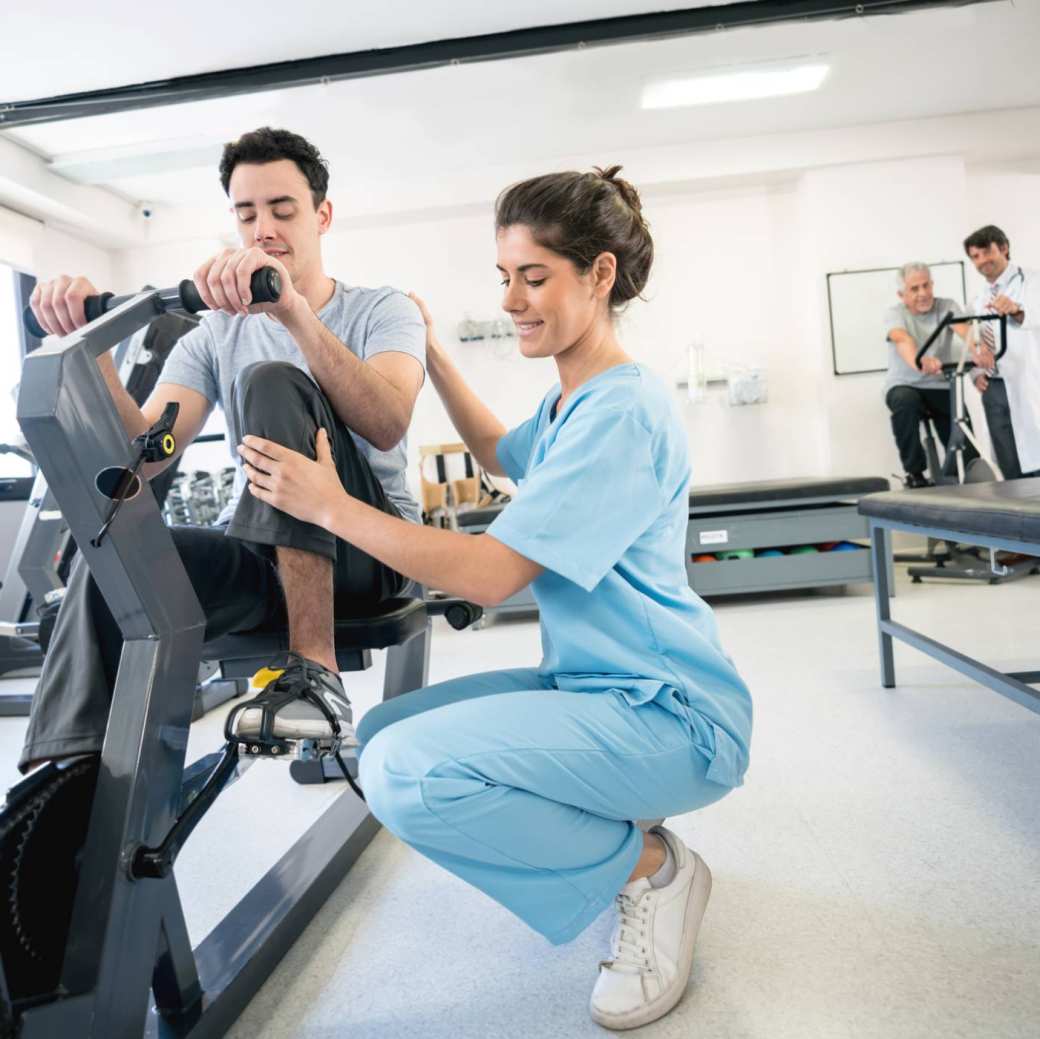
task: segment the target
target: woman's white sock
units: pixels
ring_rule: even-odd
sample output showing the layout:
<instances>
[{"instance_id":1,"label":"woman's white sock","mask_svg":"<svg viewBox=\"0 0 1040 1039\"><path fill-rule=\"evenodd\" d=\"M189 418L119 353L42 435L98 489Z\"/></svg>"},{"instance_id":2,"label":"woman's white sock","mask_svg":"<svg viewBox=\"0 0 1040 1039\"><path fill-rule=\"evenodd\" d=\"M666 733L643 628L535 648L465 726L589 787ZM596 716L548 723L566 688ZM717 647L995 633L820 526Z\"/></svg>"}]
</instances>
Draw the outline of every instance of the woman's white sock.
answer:
<instances>
[{"instance_id":1,"label":"woman's white sock","mask_svg":"<svg viewBox=\"0 0 1040 1039\"><path fill-rule=\"evenodd\" d=\"M672 882L675 877L677 869L676 861L668 842L658 836L665 850L666 858L660 869L649 877L650 886L656 889L665 887Z\"/></svg>"}]
</instances>

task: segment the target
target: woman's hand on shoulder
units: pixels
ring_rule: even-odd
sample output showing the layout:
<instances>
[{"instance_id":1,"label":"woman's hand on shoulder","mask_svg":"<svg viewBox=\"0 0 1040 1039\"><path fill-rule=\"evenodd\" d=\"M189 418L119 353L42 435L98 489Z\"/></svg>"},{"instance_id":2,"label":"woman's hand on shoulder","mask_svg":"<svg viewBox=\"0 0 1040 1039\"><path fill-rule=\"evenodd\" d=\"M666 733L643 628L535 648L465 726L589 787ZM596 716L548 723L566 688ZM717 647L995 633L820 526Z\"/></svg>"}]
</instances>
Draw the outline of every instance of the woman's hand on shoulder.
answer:
<instances>
[{"instance_id":1,"label":"woman's hand on shoulder","mask_svg":"<svg viewBox=\"0 0 1040 1039\"><path fill-rule=\"evenodd\" d=\"M435 332L433 319L429 309L423 299L413 292L408 292L409 297L418 306L426 328L426 349L428 358L432 355L439 353L442 349Z\"/></svg>"}]
</instances>

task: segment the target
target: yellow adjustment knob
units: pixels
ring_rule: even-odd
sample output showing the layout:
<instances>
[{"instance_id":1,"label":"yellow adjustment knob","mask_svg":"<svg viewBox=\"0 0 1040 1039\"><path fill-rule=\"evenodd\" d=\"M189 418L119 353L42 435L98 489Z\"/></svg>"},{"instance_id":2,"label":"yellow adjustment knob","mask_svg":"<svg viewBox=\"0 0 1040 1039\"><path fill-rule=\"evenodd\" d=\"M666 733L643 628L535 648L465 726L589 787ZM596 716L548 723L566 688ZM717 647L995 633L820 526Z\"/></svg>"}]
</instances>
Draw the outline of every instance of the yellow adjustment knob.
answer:
<instances>
[{"instance_id":1,"label":"yellow adjustment knob","mask_svg":"<svg viewBox=\"0 0 1040 1039\"><path fill-rule=\"evenodd\" d=\"M250 680L250 693L259 693L269 685L274 682L284 674L284 669L273 669L268 667L264 667L257 671Z\"/></svg>"},{"instance_id":2,"label":"yellow adjustment knob","mask_svg":"<svg viewBox=\"0 0 1040 1039\"><path fill-rule=\"evenodd\" d=\"M176 442L172 433L167 433L162 440L162 447L164 454L168 457L172 456L175 452L176 448Z\"/></svg>"}]
</instances>

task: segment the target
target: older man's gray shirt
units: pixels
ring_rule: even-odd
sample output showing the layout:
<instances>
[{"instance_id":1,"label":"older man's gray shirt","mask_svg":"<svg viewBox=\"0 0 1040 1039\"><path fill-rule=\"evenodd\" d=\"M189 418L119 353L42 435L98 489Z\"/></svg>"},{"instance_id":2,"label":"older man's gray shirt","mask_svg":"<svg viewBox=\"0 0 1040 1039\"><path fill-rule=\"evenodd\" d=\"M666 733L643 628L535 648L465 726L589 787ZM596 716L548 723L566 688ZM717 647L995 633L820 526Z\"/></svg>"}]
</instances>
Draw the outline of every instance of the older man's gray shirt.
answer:
<instances>
[{"instance_id":1,"label":"older man's gray shirt","mask_svg":"<svg viewBox=\"0 0 1040 1039\"><path fill-rule=\"evenodd\" d=\"M928 375L906 363L888 334L894 329L902 329L914 339L918 349L927 341L946 314L953 312L957 317L965 314L962 305L951 299L936 298L931 309L925 314L912 313L902 302L886 311L883 330L888 350L888 365L884 390L885 395L895 386L910 386L920 389L946 389L948 384L941 375ZM928 356L935 356L945 363L956 362L959 358L954 349L954 332L948 327L928 352Z\"/></svg>"},{"instance_id":2,"label":"older man's gray shirt","mask_svg":"<svg viewBox=\"0 0 1040 1039\"><path fill-rule=\"evenodd\" d=\"M158 381L195 390L226 411L229 454L237 469L233 499L216 522L228 522L246 483L236 447L243 435L226 409L237 372L256 362L271 361L288 362L312 376L303 353L284 326L265 315L233 316L218 311L207 315L199 326L176 343ZM383 352L401 352L415 357L425 370L425 327L417 305L403 293L390 287L375 289L349 287L337 282L331 299L318 313L318 317L353 354L366 361ZM421 510L406 485L407 437L388 451L381 451L352 430L353 439L402 517L418 522Z\"/></svg>"}]
</instances>

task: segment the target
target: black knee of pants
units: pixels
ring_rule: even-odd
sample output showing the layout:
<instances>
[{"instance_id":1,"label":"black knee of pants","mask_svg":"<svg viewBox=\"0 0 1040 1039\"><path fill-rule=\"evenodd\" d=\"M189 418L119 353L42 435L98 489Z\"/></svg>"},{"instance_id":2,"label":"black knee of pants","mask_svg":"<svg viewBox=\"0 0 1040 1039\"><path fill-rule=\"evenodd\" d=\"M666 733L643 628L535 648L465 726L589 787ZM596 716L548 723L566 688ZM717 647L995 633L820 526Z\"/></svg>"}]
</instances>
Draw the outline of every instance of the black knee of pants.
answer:
<instances>
[{"instance_id":1,"label":"black knee of pants","mask_svg":"<svg viewBox=\"0 0 1040 1039\"><path fill-rule=\"evenodd\" d=\"M316 432L319 427L325 428L333 445L336 422L324 397L314 382L299 368L284 362L261 362L244 367L236 376L229 405L234 418L233 426L241 436L249 434L259 436L313 457ZM335 537L320 527L300 521L255 498L245 489L242 494L229 527L230 536L261 546L284 546L305 550L333 560L336 555Z\"/></svg>"},{"instance_id":2,"label":"black knee of pants","mask_svg":"<svg viewBox=\"0 0 1040 1039\"><path fill-rule=\"evenodd\" d=\"M260 362L243 368L236 378L229 405L240 433L260 436L314 458L317 429L326 429L339 478L350 495L393 516L398 514L346 426L340 422L319 386L300 368L284 362ZM262 555L271 558L277 545L315 553L333 560L336 613L355 612L369 604L399 594L407 582L395 572L317 525L304 523L255 498L246 490L241 496L227 533L254 546Z\"/></svg>"},{"instance_id":3,"label":"black knee of pants","mask_svg":"<svg viewBox=\"0 0 1040 1039\"><path fill-rule=\"evenodd\" d=\"M904 471L908 473L923 473L927 467L927 460L920 440L919 429L920 422L927 416L925 400L920 391L910 386L893 386L886 395L885 402L890 411L891 426Z\"/></svg>"}]
</instances>

